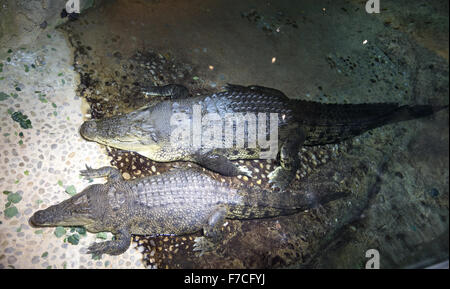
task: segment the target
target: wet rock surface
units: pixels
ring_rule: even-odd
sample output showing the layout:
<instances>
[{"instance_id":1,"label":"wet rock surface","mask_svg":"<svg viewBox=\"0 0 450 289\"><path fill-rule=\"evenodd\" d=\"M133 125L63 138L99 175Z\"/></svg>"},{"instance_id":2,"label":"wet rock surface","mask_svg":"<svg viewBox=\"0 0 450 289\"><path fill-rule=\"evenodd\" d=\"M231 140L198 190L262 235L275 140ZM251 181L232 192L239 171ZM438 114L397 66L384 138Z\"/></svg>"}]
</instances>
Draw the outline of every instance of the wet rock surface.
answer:
<instances>
[{"instance_id":1,"label":"wet rock surface","mask_svg":"<svg viewBox=\"0 0 450 289\"><path fill-rule=\"evenodd\" d=\"M36 1L20 0L7 0L1 2L0 19L0 46L16 49L21 46L25 46L33 43L42 30L50 31L55 27L64 23L68 18L61 18L61 12L64 8L67 1L53 0ZM101 2L101 0L81 0L79 7L82 13L87 9Z\"/></svg>"}]
</instances>

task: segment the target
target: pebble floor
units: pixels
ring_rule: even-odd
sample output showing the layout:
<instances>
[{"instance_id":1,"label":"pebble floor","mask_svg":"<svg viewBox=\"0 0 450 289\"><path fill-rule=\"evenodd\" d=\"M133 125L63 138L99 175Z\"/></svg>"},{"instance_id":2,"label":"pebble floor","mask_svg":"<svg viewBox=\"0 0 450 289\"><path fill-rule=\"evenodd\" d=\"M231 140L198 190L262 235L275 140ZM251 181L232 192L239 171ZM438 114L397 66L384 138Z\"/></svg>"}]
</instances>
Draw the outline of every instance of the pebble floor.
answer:
<instances>
[{"instance_id":1,"label":"pebble floor","mask_svg":"<svg viewBox=\"0 0 450 289\"><path fill-rule=\"evenodd\" d=\"M0 269L7 268L144 268L141 254L135 249L136 244L121 256L104 255L100 260L93 260L91 256L85 253L90 243L105 241L94 234L81 235L78 245L67 242L67 238L74 233L67 229L65 234L59 237L55 236L55 228L33 228L27 222L34 212L60 202L70 197L66 190L72 186L80 193L90 182L81 178L78 173L87 164L93 167L109 165L109 160L104 149L95 143L87 142L80 137L78 129L85 118L82 100L75 93L78 77L72 66L73 56L64 36L58 31L50 30L42 33L34 44L15 50L6 48L7 57L1 59L0 86L0 166L0 192L8 191L22 197L18 203L8 202L8 195L3 192L0 196ZM17 110L27 116L31 121L32 128L24 129L10 115ZM4 211L12 207L17 207L17 214L11 217ZM111 239L112 235L108 233L106 238ZM105 182L98 179L93 182Z\"/></svg>"}]
</instances>

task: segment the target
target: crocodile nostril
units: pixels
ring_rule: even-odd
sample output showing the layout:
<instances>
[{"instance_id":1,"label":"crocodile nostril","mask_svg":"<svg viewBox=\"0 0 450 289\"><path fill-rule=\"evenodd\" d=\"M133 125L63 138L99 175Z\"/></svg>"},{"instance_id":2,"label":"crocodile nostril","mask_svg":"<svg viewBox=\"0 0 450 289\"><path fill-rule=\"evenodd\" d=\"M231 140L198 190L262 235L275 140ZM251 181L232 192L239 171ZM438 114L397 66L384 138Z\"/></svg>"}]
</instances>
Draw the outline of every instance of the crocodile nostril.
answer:
<instances>
[{"instance_id":1,"label":"crocodile nostril","mask_svg":"<svg viewBox=\"0 0 450 289\"><path fill-rule=\"evenodd\" d=\"M29 223L34 226L38 226L43 223L45 222L45 212L42 210L35 212L29 220Z\"/></svg>"},{"instance_id":2,"label":"crocodile nostril","mask_svg":"<svg viewBox=\"0 0 450 289\"><path fill-rule=\"evenodd\" d=\"M80 134L84 137L88 137L92 135L95 131L97 125L95 121L87 121L83 123L80 129Z\"/></svg>"}]
</instances>

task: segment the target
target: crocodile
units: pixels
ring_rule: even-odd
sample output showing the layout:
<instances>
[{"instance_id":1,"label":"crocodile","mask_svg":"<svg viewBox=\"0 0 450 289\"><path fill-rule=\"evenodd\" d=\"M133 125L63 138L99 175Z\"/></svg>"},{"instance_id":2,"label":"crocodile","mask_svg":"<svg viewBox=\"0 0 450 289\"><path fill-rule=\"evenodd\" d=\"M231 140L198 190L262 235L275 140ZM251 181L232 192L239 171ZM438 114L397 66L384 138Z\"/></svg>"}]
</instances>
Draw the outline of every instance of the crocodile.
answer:
<instances>
[{"instance_id":1,"label":"crocodile","mask_svg":"<svg viewBox=\"0 0 450 289\"><path fill-rule=\"evenodd\" d=\"M131 235L182 235L203 231L203 236L196 238L193 250L201 254L214 249L223 236L221 229L228 218L243 220L249 219L268 218L297 213L348 195L348 189L343 186L337 175L349 173L344 170L332 173L336 176L324 177L322 181L312 181L291 189L275 194L269 190L243 185L237 186L229 182L218 179L215 174L203 168L187 167L175 168L162 174L138 178L131 180L125 180L116 168L107 166L96 169L88 168L80 172L85 178L106 177L108 181L104 184L92 184L79 193L60 203L35 212L28 222L34 227L59 226L84 226L89 232L113 232L115 240L94 243L89 246L87 253L97 257L103 254L118 255L124 252L130 247Z\"/></svg>"},{"instance_id":2,"label":"crocodile","mask_svg":"<svg viewBox=\"0 0 450 289\"><path fill-rule=\"evenodd\" d=\"M428 116L447 106L417 105L401 105L394 103L330 104L288 98L284 93L276 89L254 85L246 87L240 85L228 84L223 91L208 95L190 96L186 87L175 84L171 84L164 86L147 87L145 93L154 96L169 96L170 99L155 101L139 109L126 114L85 121L80 128L80 133L83 138L109 146L138 153L157 162L189 161L226 176L251 175L246 167L234 165L231 161L241 159L258 159L267 158L267 149L272 150L275 146L275 154L269 154L273 158L278 157L280 165L270 174L269 178L273 188L285 189L291 182L299 166L298 155L299 147L338 143L361 134L369 130L391 123ZM216 114L226 123L232 114L258 114L257 124L276 123L276 136L273 140L266 130L261 135L269 144L262 145L258 129L258 143L254 142L250 145L251 131L245 121L233 123L231 135L238 135L238 129L246 130L244 136L248 141L246 146L224 146L224 135L215 138L216 142L202 136L201 145L195 145L193 140L185 146L180 146L170 138L179 123L184 125L196 123L195 110L197 105L200 117L210 114ZM173 116L181 113L188 116L173 123ZM201 122L201 132L209 131L208 122ZM183 131L190 131L190 126L181 126ZM276 114L276 119L269 118L269 114Z\"/></svg>"}]
</instances>

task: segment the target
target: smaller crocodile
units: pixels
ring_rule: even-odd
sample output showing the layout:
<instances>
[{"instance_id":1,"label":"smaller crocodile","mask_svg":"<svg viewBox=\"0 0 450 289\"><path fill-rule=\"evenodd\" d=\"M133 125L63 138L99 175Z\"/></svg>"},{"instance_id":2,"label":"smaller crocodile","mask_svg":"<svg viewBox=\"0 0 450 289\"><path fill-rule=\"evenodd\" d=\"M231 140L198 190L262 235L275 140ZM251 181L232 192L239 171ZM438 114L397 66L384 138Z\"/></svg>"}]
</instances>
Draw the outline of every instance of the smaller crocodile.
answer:
<instances>
[{"instance_id":1,"label":"smaller crocodile","mask_svg":"<svg viewBox=\"0 0 450 289\"><path fill-rule=\"evenodd\" d=\"M87 178L106 177L108 181L104 184L93 184L74 196L60 203L34 213L29 221L32 226L83 226L90 232L112 232L115 236L115 240L92 244L86 252L98 256L102 254L119 255L130 247L131 235L179 235L188 234L203 230L203 236L195 239L194 250L203 253L213 249L221 237L221 229L226 219L246 219L267 218L296 213L344 196L347 192L336 178L328 176L319 181L306 182L300 187L274 194L269 190L263 190L257 187L234 186L229 182L216 179L212 173L203 169L195 168L177 168L162 174L125 181L115 167L105 167L94 169L88 168L80 173ZM346 174L345 169L335 174Z\"/></svg>"},{"instance_id":2,"label":"smaller crocodile","mask_svg":"<svg viewBox=\"0 0 450 289\"><path fill-rule=\"evenodd\" d=\"M170 100L156 101L133 112L101 119L87 121L80 127L80 134L86 139L117 148L136 152L157 162L190 161L226 176L249 175L247 167L233 165L232 160L249 159L262 159L264 147L260 144L260 134L258 130L258 144L253 147L226 146L222 143L218 144L203 136L199 146L190 145L181 147L171 139L174 128L173 117L181 112L188 117L179 123L183 125L182 131L189 132L190 128L184 128L184 125L191 123L193 128L196 119L195 107L199 108L198 114L202 117L213 114L217 116L225 123L230 122L230 115L258 115L258 124L265 123L261 115L272 124L272 119L268 115L277 115L277 136L275 140L269 137L269 141L276 141L273 147L278 154L281 166L277 167L270 175L270 184L284 190L291 182L299 166L298 153L301 146L311 146L337 143L361 134L369 130L391 123L428 116L445 106L417 105L399 105L395 103L339 104L331 104L291 99L279 90L255 85L247 87L229 84L224 91L208 95L190 97L187 88L173 84L160 87L149 87L145 93L152 95L171 96ZM229 135L238 135L238 129L245 130L245 122L234 125ZM208 122L200 121L201 133L208 131ZM248 129L242 139L256 138L255 134ZM219 141L228 136L220 136Z\"/></svg>"}]
</instances>

